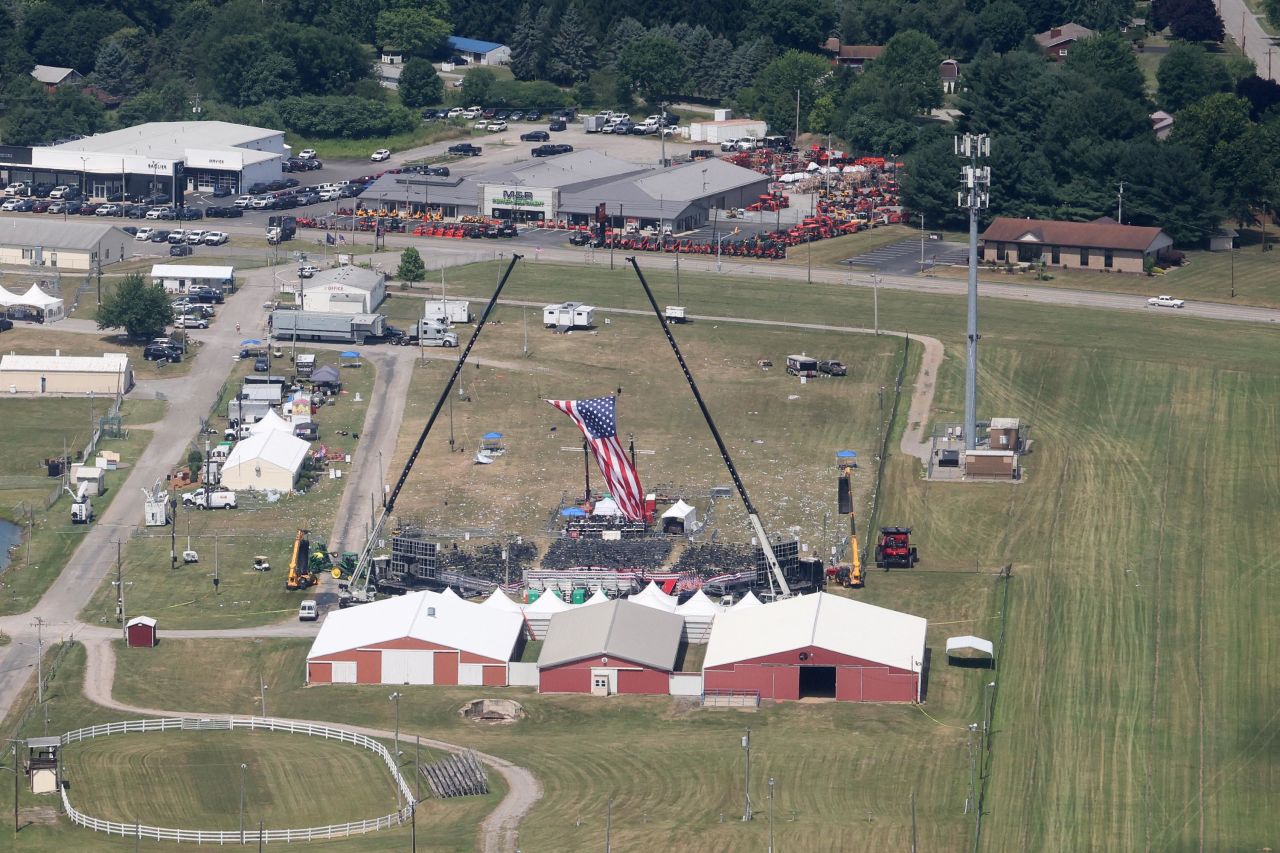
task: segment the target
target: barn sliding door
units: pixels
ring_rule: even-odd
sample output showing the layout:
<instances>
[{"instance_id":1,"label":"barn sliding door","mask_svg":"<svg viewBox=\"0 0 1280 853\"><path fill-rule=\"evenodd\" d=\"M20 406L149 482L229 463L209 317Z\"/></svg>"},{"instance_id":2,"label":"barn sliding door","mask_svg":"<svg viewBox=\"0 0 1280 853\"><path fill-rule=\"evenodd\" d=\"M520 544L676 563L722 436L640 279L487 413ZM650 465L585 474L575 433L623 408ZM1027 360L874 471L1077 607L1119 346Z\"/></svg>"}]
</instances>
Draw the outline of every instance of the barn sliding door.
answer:
<instances>
[{"instance_id":1,"label":"barn sliding door","mask_svg":"<svg viewBox=\"0 0 1280 853\"><path fill-rule=\"evenodd\" d=\"M421 650L398 650L384 649L382 653L382 684L421 684L425 685L434 683L434 652Z\"/></svg>"}]
</instances>

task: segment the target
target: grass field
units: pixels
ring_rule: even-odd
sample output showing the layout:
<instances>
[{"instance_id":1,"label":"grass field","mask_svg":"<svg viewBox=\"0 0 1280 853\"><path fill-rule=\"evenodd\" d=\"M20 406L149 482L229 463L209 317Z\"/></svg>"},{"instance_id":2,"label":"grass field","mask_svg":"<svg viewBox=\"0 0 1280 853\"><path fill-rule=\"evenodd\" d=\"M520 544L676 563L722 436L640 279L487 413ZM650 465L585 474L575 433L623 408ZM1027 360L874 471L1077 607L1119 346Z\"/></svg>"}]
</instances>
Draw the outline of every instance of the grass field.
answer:
<instances>
[{"instance_id":1,"label":"grass field","mask_svg":"<svg viewBox=\"0 0 1280 853\"><path fill-rule=\"evenodd\" d=\"M286 133L286 142L296 152L310 147L315 149L319 158L323 160L366 160L377 148L386 148L398 152L465 135L465 131L444 123L422 123L411 132L376 139L308 138L292 133ZM379 170L382 164L371 163L372 170Z\"/></svg>"},{"instance_id":2,"label":"grass field","mask_svg":"<svg viewBox=\"0 0 1280 853\"><path fill-rule=\"evenodd\" d=\"M396 790L389 771L376 754L358 747L305 736L271 732L226 731L197 733L173 732L111 736L69 746L62 756L74 789L73 801L77 808L90 815L120 822L135 821L156 826L233 831L239 827L240 765L244 764L245 817L247 826L302 827L366 819L391 813L398 807ZM317 797L315 788L305 780L342 779L344 791L341 797Z\"/></svg>"},{"instance_id":3,"label":"grass field","mask_svg":"<svg viewBox=\"0 0 1280 853\"><path fill-rule=\"evenodd\" d=\"M310 529L314 541L327 542L346 480L321 479L307 494L284 497L274 504L247 492L239 494L237 510L198 511L179 507L175 529L144 528L125 543L123 554L125 580L132 583L125 594L128 612L154 614L171 627L208 628L266 624L296 612L298 600L306 594L284 590L284 582L296 528ZM322 408L315 417L320 426L320 444L354 453L358 441L349 434L361 430L377 371L374 363L366 360L364 368L343 370L344 392L333 405ZM99 625L115 620L114 576L105 579L80 618ZM178 553L190 547L200 555L199 563L171 569L171 537L175 532ZM333 352L299 348L298 353L317 353L317 365L337 362ZM267 556L273 570L259 573L251 568L256 555ZM238 363L227 386L253 369L249 360ZM219 407L223 414L212 422L219 427L225 425L225 406ZM322 576L322 583L333 583L332 577ZM214 589L215 573L220 584Z\"/></svg>"},{"instance_id":4,"label":"grass field","mask_svg":"<svg viewBox=\"0 0 1280 853\"><path fill-rule=\"evenodd\" d=\"M26 355L53 355L57 352L65 356L99 356L108 352L122 352L127 354L136 380L168 378L187 375L190 371L192 359L189 355L177 364L160 361L147 361L142 356L145 344L130 342L109 331L100 336L71 332L60 332L53 328L22 324L5 333L3 344L5 353L11 351ZM198 340L199 331L192 336Z\"/></svg>"},{"instance_id":5,"label":"grass field","mask_svg":"<svg viewBox=\"0 0 1280 853\"><path fill-rule=\"evenodd\" d=\"M845 259L861 255L881 247L920 236L920 232L905 225L891 225L840 237L789 248L787 258L780 262L790 265L806 266L811 262L814 267L835 266L847 269L842 263Z\"/></svg>"}]
</instances>

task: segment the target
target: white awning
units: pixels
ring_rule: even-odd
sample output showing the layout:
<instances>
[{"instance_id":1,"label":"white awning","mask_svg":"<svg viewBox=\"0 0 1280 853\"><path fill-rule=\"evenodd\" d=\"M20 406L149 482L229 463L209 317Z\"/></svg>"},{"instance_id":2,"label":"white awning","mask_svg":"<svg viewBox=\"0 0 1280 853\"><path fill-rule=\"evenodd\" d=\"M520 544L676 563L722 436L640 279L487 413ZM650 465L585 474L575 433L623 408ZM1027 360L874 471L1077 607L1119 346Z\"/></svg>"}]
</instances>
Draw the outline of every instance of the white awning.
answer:
<instances>
[{"instance_id":1,"label":"white awning","mask_svg":"<svg viewBox=\"0 0 1280 853\"><path fill-rule=\"evenodd\" d=\"M953 654L969 652L988 657L994 657L994 647L992 641L970 635L948 638L945 645L947 655L952 656Z\"/></svg>"}]
</instances>

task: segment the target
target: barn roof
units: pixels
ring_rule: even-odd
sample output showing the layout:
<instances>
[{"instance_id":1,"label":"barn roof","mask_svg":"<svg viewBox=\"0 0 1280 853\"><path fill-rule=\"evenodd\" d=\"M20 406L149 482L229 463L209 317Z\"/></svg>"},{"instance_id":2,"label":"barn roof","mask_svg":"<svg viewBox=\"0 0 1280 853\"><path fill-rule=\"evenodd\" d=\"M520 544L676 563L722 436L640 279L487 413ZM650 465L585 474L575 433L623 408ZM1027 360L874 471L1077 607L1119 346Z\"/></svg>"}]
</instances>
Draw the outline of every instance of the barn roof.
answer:
<instances>
[{"instance_id":1,"label":"barn roof","mask_svg":"<svg viewBox=\"0 0 1280 853\"><path fill-rule=\"evenodd\" d=\"M611 656L658 669L673 670L684 620L676 614L622 600L584 606L554 614L538 660L539 670L597 656Z\"/></svg>"},{"instance_id":2,"label":"barn roof","mask_svg":"<svg viewBox=\"0 0 1280 853\"><path fill-rule=\"evenodd\" d=\"M505 611L464 600L455 595L421 591L332 612L326 617L308 654L310 659L406 638L411 638L468 652L492 659L505 660L509 658L519 637L523 622L519 613Z\"/></svg>"},{"instance_id":3,"label":"barn roof","mask_svg":"<svg viewBox=\"0 0 1280 853\"><path fill-rule=\"evenodd\" d=\"M922 668L927 621L922 618L826 593L816 593L749 608L732 608L716 617L704 661L704 667L714 667L814 646L840 654L917 672Z\"/></svg>"}]
</instances>

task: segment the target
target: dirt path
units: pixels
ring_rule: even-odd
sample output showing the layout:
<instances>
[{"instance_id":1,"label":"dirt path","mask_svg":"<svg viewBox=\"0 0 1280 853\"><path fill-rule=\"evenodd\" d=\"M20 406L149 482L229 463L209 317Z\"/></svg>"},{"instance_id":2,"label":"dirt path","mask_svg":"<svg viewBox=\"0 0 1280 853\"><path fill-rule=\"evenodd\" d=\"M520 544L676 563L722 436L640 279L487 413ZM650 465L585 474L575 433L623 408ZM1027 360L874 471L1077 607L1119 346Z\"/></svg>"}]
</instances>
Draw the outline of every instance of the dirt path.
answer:
<instances>
[{"instance_id":1,"label":"dirt path","mask_svg":"<svg viewBox=\"0 0 1280 853\"><path fill-rule=\"evenodd\" d=\"M520 822L542 796L542 786L530 771L501 758L481 752L475 752L476 758L502 775L508 787L508 793L481 823L480 850L484 853L511 853L517 849L517 833ZM86 652L84 695L97 705L127 713L154 716L195 716L220 718L230 716L190 710L161 709L137 707L115 700L112 693L116 662L113 648L109 639L93 637L83 639ZM319 725L338 726L376 738L391 739L395 732L331 721L304 720ZM423 736L421 743L432 748L455 753L463 751L464 747ZM413 735L412 729L402 727L401 738Z\"/></svg>"}]
</instances>

